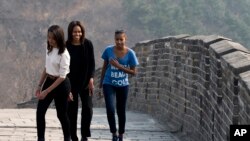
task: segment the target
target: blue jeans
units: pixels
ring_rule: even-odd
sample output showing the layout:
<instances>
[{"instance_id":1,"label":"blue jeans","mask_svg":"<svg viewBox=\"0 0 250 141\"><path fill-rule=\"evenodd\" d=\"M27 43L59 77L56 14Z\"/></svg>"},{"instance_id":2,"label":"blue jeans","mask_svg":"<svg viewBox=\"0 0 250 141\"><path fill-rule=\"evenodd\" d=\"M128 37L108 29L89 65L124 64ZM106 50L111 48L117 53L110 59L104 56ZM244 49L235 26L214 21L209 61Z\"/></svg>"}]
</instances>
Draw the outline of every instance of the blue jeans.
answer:
<instances>
[{"instance_id":1,"label":"blue jeans","mask_svg":"<svg viewBox=\"0 0 250 141\"><path fill-rule=\"evenodd\" d=\"M113 85L104 84L103 87L103 92L105 100L106 107L106 111L109 125L111 134L112 133L116 133L117 132L115 116L115 104L114 102L116 96L116 108L118 117L119 133L119 134L123 134L125 131L126 113L126 103L128 94L129 86L119 87L111 86Z\"/></svg>"}]
</instances>

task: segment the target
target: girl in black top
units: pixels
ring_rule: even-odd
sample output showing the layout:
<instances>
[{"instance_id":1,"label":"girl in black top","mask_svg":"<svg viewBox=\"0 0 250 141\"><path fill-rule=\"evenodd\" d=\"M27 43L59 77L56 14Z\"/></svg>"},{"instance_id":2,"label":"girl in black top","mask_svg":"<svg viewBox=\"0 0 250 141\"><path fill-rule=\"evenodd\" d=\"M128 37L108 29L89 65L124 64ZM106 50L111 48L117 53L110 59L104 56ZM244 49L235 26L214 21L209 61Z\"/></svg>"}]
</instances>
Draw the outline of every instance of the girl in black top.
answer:
<instances>
[{"instance_id":1,"label":"girl in black top","mask_svg":"<svg viewBox=\"0 0 250 141\"><path fill-rule=\"evenodd\" d=\"M77 132L77 124L78 102L78 95L80 96L82 105L81 122L81 133L83 141L88 140L87 137L91 136L90 130L90 126L92 118L93 113L92 96L94 87L93 80L95 68L95 64L94 53L92 42L85 37L85 30L82 24L78 21L72 21L68 27L68 39L66 44L71 58L70 63L70 73L68 74L71 84L71 92L73 95L73 101L69 101L68 115L70 120L71 136L72 141L78 141Z\"/></svg>"}]
</instances>

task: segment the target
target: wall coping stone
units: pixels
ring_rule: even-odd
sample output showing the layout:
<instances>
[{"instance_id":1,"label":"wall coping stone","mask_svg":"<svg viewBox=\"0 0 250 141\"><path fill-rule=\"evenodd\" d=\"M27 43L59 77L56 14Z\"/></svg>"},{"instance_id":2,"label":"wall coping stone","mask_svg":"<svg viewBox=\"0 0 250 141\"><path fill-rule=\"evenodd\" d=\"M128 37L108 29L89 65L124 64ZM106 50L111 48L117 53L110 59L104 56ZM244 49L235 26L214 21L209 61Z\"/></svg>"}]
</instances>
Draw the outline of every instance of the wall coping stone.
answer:
<instances>
[{"instance_id":1,"label":"wall coping stone","mask_svg":"<svg viewBox=\"0 0 250 141\"><path fill-rule=\"evenodd\" d=\"M214 50L217 55L221 56L235 51L239 50L243 52L249 52L249 50L240 44L238 43L226 40L221 40L223 41L220 41L210 45L210 47Z\"/></svg>"},{"instance_id":2,"label":"wall coping stone","mask_svg":"<svg viewBox=\"0 0 250 141\"><path fill-rule=\"evenodd\" d=\"M166 36L158 39L148 40L141 41L137 43L136 44L135 46L145 45L155 43L164 42L172 40L176 40L185 38L191 36L187 34L179 34L181 35L171 36Z\"/></svg>"},{"instance_id":3,"label":"wall coping stone","mask_svg":"<svg viewBox=\"0 0 250 141\"><path fill-rule=\"evenodd\" d=\"M240 74L239 75L239 80L242 81L243 87L246 88L247 91L250 97L250 71L245 71L247 72L244 72Z\"/></svg>"},{"instance_id":4,"label":"wall coping stone","mask_svg":"<svg viewBox=\"0 0 250 141\"><path fill-rule=\"evenodd\" d=\"M227 62L234 73L234 74L238 74L237 75L245 71L246 71L250 70L250 54L245 53L240 51L237 51L230 53L222 56L222 60L223 60Z\"/></svg>"}]
</instances>

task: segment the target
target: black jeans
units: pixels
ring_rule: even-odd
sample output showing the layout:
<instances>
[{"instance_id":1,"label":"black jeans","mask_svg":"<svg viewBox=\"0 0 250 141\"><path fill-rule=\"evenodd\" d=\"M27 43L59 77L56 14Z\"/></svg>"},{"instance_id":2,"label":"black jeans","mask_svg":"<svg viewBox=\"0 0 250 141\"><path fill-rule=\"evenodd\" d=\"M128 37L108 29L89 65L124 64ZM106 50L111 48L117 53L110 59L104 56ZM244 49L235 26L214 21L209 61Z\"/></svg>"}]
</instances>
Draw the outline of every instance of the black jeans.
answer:
<instances>
[{"instance_id":1,"label":"black jeans","mask_svg":"<svg viewBox=\"0 0 250 141\"><path fill-rule=\"evenodd\" d=\"M67 112L68 105L68 101L67 99L71 88L69 79L67 77L63 82L48 94L43 100L39 100L38 103L36 115L37 126L37 130L38 140L44 140L45 132L45 128L46 124L45 119L45 115L48 108L53 99L54 99L56 109L57 113L57 116L61 124L64 136L64 139L67 140L70 138L70 126L68 117ZM44 90L50 86L55 80L50 80L52 79L47 78L44 84L43 89Z\"/></svg>"},{"instance_id":2,"label":"black jeans","mask_svg":"<svg viewBox=\"0 0 250 141\"><path fill-rule=\"evenodd\" d=\"M110 132L112 133L116 133L117 131L116 125L115 114L114 98L116 97L116 108L118 117L119 133L119 134L123 134L125 131L126 113L126 103L128 94L129 86L120 87L116 87L111 85L104 84L103 87L103 92L105 100L107 116L109 125L110 127Z\"/></svg>"},{"instance_id":3,"label":"black jeans","mask_svg":"<svg viewBox=\"0 0 250 141\"><path fill-rule=\"evenodd\" d=\"M82 105L81 120L81 136L84 137L89 137L91 136L90 127L93 114L93 109L92 96L89 95L89 89L87 88L79 92L74 90L74 87L71 92L72 92L74 101L69 102L68 114L70 122L70 127L71 137L72 141L78 141L77 132L77 124L78 106L78 97L80 96L81 101Z\"/></svg>"}]
</instances>

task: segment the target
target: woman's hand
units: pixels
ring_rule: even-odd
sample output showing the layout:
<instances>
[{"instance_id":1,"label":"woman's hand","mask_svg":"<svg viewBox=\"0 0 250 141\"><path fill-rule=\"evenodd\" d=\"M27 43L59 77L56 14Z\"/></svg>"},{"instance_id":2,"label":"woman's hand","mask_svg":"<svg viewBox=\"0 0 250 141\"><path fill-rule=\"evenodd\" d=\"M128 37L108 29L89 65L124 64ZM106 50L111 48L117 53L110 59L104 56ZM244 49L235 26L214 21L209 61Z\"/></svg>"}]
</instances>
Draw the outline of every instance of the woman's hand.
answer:
<instances>
[{"instance_id":1,"label":"woman's hand","mask_svg":"<svg viewBox=\"0 0 250 141\"><path fill-rule=\"evenodd\" d=\"M89 96L93 96L94 86L94 82L93 78L90 78L89 85L88 83L89 92Z\"/></svg>"},{"instance_id":2,"label":"woman's hand","mask_svg":"<svg viewBox=\"0 0 250 141\"><path fill-rule=\"evenodd\" d=\"M38 99L39 94L40 96L41 90L41 86L38 86L36 91L35 95Z\"/></svg>"},{"instance_id":3,"label":"woman's hand","mask_svg":"<svg viewBox=\"0 0 250 141\"><path fill-rule=\"evenodd\" d=\"M73 95L72 92L70 92L68 97L68 101L74 101Z\"/></svg>"},{"instance_id":4,"label":"woman's hand","mask_svg":"<svg viewBox=\"0 0 250 141\"><path fill-rule=\"evenodd\" d=\"M41 100L43 100L47 95L49 93L47 89L45 90L44 90L38 95L38 99Z\"/></svg>"}]
</instances>

